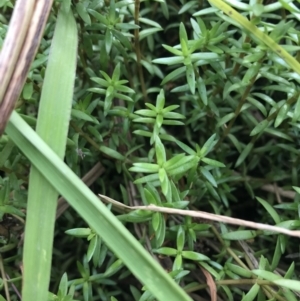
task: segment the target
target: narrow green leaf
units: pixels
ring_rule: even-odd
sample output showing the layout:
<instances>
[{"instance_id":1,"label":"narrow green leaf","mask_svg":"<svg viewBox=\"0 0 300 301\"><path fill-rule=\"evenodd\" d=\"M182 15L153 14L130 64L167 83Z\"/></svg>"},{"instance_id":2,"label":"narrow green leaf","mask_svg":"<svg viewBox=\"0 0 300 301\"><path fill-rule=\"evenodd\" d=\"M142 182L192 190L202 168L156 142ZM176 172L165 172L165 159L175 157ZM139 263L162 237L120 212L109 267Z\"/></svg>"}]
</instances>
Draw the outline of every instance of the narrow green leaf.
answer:
<instances>
[{"instance_id":1,"label":"narrow green leaf","mask_svg":"<svg viewBox=\"0 0 300 301\"><path fill-rule=\"evenodd\" d=\"M74 229L70 229L64 232L67 234L70 235L77 237L88 237L91 233L91 229L89 228L76 228Z\"/></svg>"},{"instance_id":2,"label":"narrow green leaf","mask_svg":"<svg viewBox=\"0 0 300 301\"><path fill-rule=\"evenodd\" d=\"M242 299L242 301L253 301L257 295L260 289L260 287L257 283L255 284L254 284L248 292Z\"/></svg>"},{"instance_id":3,"label":"narrow green leaf","mask_svg":"<svg viewBox=\"0 0 300 301\"><path fill-rule=\"evenodd\" d=\"M167 174L164 168L160 168L159 171L158 176L159 174L159 178L161 185L162 191L165 196L168 194L169 186L169 182Z\"/></svg>"},{"instance_id":4,"label":"narrow green leaf","mask_svg":"<svg viewBox=\"0 0 300 301\"><path fill-rule=\"evenodd\" d=\"M218 161L208 158L203 158L200 160L208 164L209 165L216 167L224 167L226 166L222 163Z\"/></svg>"},{"instance_id":5,"label":"narrow green leaf","mask_svg":"<svg viewBox=\"0 0 300 301\"><path fill-rule=\"evenodd\" d=\"M159 205L161 202L160 196L158 192L154 186L152 184L148 183L146 187L145 189L144 187L145 196L148 204L150 204Z\"/></svg>"},{"instance_id":6,"label":"narrow green leaf","mask_svg":"<svg viewBox=\"0 0 300 301\"><path fill-rule=\"evenodd\" d=\"M152 20L146 18L140 17L139 20L140 22L151 26L156 27L161 29L162 27L156 22Z\"/></svg>"},{"instance_id":7,"label":"narrow green leaf","mask_svg":"<svg viewBox=\"0 0 300 301\"><path fill-rule=\"evenodd\" d=\"M94 235L92 239L90 241L86 256L87 256L87 261L89 262L92 258L96 249L96 248L98 244L98 239L99 239L98 235Z\"/></svg>"},{"instance_id":8,"label":"narrow green leaf","mask_svg":"<svg viewBox=\"0 0 300 301\"><path fill-rule=\"evenodd\" d=\"M280 234L277 238L276 246L274 252L274 256L273 254L272 261L270 267L273 271L274 270L276 269L281 258L282 253L285 253L281 251Z\"/></svg>"},{"instance_id":9,"label":"narrow green leaf","mask_svg":"<svg viewBox=\"0 0 300 301\"><path fill-rule=\"evenodd\" d=\"M166 231L166 222L164 217L163 214L159 214L159 219L158 228L155 234L156 242L157 247L161 247L163 244L165 239Z\"/></svg>"},{"instance_id":10,"label":"narrow green leaf","mask_svg":"<svg viewBox=\"0 0 300 301\"><path fill-rule=\"evenodd\" d=\"M74 117L80 120L83 120L92 122L96 124L99 124L98 120L92 117L86 113L82 111L76 109L72 109L71 112L72 117Z\"/></svg>"},{"instance_id":11,"label":"narrow green leaf","mask_svg":"<svg viewBox=\"0 0 300 301\"><path fill-rule=\"evenodd\" d=\"M179 50L173 47L163 44L161 45L167 50L173 54L177 56L181 56L182 55L182 51Z\"/></svg>"},{"instance_id":12,"label":"narrow green leaf","mask_svg":"<svg viewBox=\"0 0 300 301\"><path fill-rule=\"evenodd\" d=\"M163 124L166 125L185 125L183 122L174 120L165 120L167 119L163 120Z\"/></svg>"},{"instance_id":13,"label":"narrow green leaf","mask_svg":"<svg viewBox=\"0 0 300 301\"><path fill-rule=\"evenodd\" d=\"M104 40L105 44L105 48L107 55L109 55L112 47L113 41L113 37L112 33L110 29L107 29L105 33L105 36Z\"/></svg>"},{"instance_id":14,"label":"narrow green leaf","mask_svg":"<svg viewBox=\"0 0 300 301\"><path fill-rule=\"evenodd\" d=\"M267 115L267 111L265 106L257 100L255 98L248 96L250 97L247 97L248 102L252 104L255 107L261 111L261 112L264 116L265 118Z\"/></svg>"},{"instance_id":15,"label":"narrow green leaf","mask_svg":"<svg viewBox=\"0 0 300 301\"><path fill-rule=\"evenodd\" d=\"M283 120L287 118L287 115L289 111L290 105L286 103L282 105L279 111L275 121L275 125L274 123L275 128L279 126L283 121Z\"/></svg>"},{"instance_id":16,"label":"narrow green leaf","mask_svg":"<svg viewBox=\"0 0 300 301\"><path fill-rule=\"evenodd\" d=\"M154 111L146 109L140 109L142 110L138 110L134 112L136 114L148 117L155 117L157 113Z\"/></svg>"},{"instance_id":17,"label":"narrow green leaf","mask_svg":"<svg viewBox=\"0 0 300 301\"><path fill-rule=\"evenodd\" d=\"M189 170L193 168L198 165L198 160L196 157L192 156L189 156L185 157L177 163L173 165L174 166L169 168L168 167L167 172L169 176L173 176L183 174L187 172ZM185 164L180 164L179 166L179 163L183 163Z\"/></svg>"},{"instance_id":18,"label":"narrow green leaf","mask_svg":"<svg viewBox=\"0 0 300 301\"><path fill-rule=\"evenodd\" d=\"M269 121L268 120L264 120L262 121L256 125L254 129L251 131L250 136L254 136L261 133L265 130L266 126L267 128L269 124Z\"/></svg>"},{"instance_id":19,"label":"narrow green leaf","mask_svg":"<svg viewBox=\"0 0 300 301\"><path fill-rule=\"evenodd\" d=\"M265 131L267 133L280 138L285 139L289 141L293 141L293 139L288 135L278 130L270 128L266 128Z\"/></svg>"},{"instance_id":20,"label":"narrow green leaf","mask_svg":"<svg viewBox=\"0 0 300 301\"><path fill-rule=\"evenodd\" d=\"M62 8L58 15L45 75L39 109L36 131L52 149L60 159L64 158L68 128L68 121L70 117L73 94L75 75L77 51L77 27L71 10L66 14ZM28 195L26 228L25 230L24 253L23 261L24 267L24 277L22 295L24 301L41 300L47 299L50 276L54 225L57 203L58 192L48 181L44 176L48 177L48 173L43 175L40 172L34 165L30 172ZM9 134L14 142L24 151L22 144L16 143L16 138L14 134ZM64 47L61 47L61 41L64 41ZM34 132L27 136L37 134ZM34 146L38 147L39 141ZM25 124L24 129L29 126Z\"/></svg>"},{"instance_id":21,"label":"narrow green leaf","mask_svg":"<svg viewBox=\"0 0 300 301\"><path fill-rule=\"evenodd\" d=\"M189 162L194 161L196 160L195 156L186 156L183 154L179 154L167 161L164 165L164 167L166 170L174 175L176 173L174 169L178 169L178 173L183 170L186 170L186 164L191 163ZM192 166L197 163L195 162L191 164L193 165Z\"/></svg>"},{"instance_id":22,"label":"narrow green leaf","mask_svg":"<svg viewBox=\"0 0 300 301\"><path fill-rule=\"evenodd\" d=\"M256 62L252 64L250 68L248 68L242 80L242 84L249 84L258 74L259 70L261 66L262 65Z\"/></svg>"},{"instance_id":23,"label":"narrow green leaf","mask_svg":"<svg viewBox=\"0 0 300 301\"><path fill-rule=\"evenodd\" d=\"M189 2L185 3L179 11L178 14L182 14L187 11L193 7L197 6L198 2L196 1L187 1Z\"/></svg>"},{"instance_id":24,"label":"narrow green leaf","mask_svg":"<svg viewBox=\"0 0 300 301\"><path fill-rule=\"evenodd\" d=\"M273 207L267 202L262 199L263 198L256 197L257 200L263 205L266 210L270 215L274 221L276 223L274 224L279 224L281 221L280 217Z\"/></svg>"},{"instance_id":25,"label":"narrow green leaf","mask_svg":"<svg viewBox=\"0 0 300 301\"><path fill-rule=\"evenodd\" d=\"M158 164L146 163L134 163L134 167L132 167L128 170L135 172L145 173L149 173L158 172L159 170L159 166Z\"/></svg>"},{"instance_id":26,"label":"narrow green leaf","mask_svg":"<svg viewBox=\"0 0 300 301\"><path fill-rule=\"evenodd\" d=\"M63 295L67 295L68 285L68 280L67 273L64 273L62 277L59 285L59 289Z\"/></svg>"},{"instance_id":27,"label":"narrow green leaf","mask_svg":"<svg viewBox=\"0 0 300 301\"><path fill-rule=\"evenodd\" d=\"M299 195L300 193L300 187L293 186L293 188Z\"/></svg>"},{"instance_id":28,"label":"narrow green leaf","mask_svg":"<svg viewBox=\"0 0 300 301\"><path fill-rule=\"evenodd\" d=\"M208 7L208 8L203 9L193 14L193 16L200 16L209 14L214 13L220 11L216 8L212 7Z\"/></svg>"},{"instance_id":29,"label":"narrow green leaf","mask_svg":"<svg viewBox=\"0 0 300 301\"><path fill-rule=\"evenodd\" d=\"M300 94L299 96L296 103L293 116L293 122L295 122L299 121L300 117Z\"/></svg>"},{"instance_id":30,"label":"narrow green leaf","mask_svg":"<svg viewBox=\"0 0 300 301\"><path fill-rule=\"evenodd\" d=\"M224 285L220 286L224 291L228 299L228 301L234 301L234 299L231 291L228 287L228 286L227 286Z\"/></svg>"},{"instance_id":31,"label":"narrow green leaf","mask_svg":"<svg viewBox=\"0 0 300 301\"><path fill-rule=\"evenodd\" d=\"M204 82L202 78L200 76L197 80L197 88L199 95L201 99L205 106L206 105L208 104L207 93L206 87Z\"/></svg>"},{"instance_id":32,"label":"narrow green leaf","mask_svg":"<svg viewBox=\"0 0 300 301\"><path fill-rule=\"evenodd\" d=\"M156 33L163 30L162 28L149 28L147 29L141 30L139 33L139 41L142 41L143 39Z\"/></svg>"},{"instance_id":33,"label":"narrow green leaf","mask_svg":"<svg viewBox=\"0 0 300 301\"><path fill-rule=\"evenodd\" d=\"M163 114L164 118L177 119L184 119L187 118L183 115L179 113L173 112L169 112L166 110L170 107L166 107L168 108L163 109Z\"/></svg>"},{"instance_id":34,"label":"narrow green leaf","mask_svg":"<svg viewBox=\"0 0 300 301\"><path fill-rule=\"evenodd\" d=\"M114 29L112 29L112 32L115 37L116 38L129 50L133 49L132 48L132 46L130 42L129 41L128 37L122 34L121 32Z\"/></svg>"},{"instance_id":35,"label":"narrow green leaf","mask_svg":"<svg viewBox=\"0 0 300 301\"><path fill-rule=\"evenodd\" d=\"M190 301L191 299L171 278L153 258L147 253L143 247L121 223L93 193L89 189L43 141L36 134L14 111L6 128L6 132L10 136L17 146L22 146L22 150L32 163L39 169L42 174L47 175L47 179L59 192L89 224L97 234L101 236L105 242L133 273L139 279L144 283L157 299L162 299L166 298L176 301ZM37 258L42 255L40 251L35 258L35 264ZM40 228L37 233L40 234ZM159 291L156 287L160 287ZM27 299L30 301L35 299Z\"/></svg>"},{"instance_id":36,"label":"narrow green leaf","mask_svg":"<svg viewBox=\"0 0 300 301\"><path fill-rule=\"evenodd\" d=\"M240 166L244 161L247 157L251 151L253 147L253 143L250 142L244 149L238 158L236 163L235 166L236 167Z\"/></svg>"},{"instance_id":37,"label":"narrow green leaf","mask_svg":"<svg viewBox=\"0 0 300 301\"><path fill-rule=\"evenodd\" d=\"M257 235L256 231L252 230L240 230L238 231L234 231L222 234L223 239L230 240L244 240L251 239L257 236Z\"/></svg>"},{"instance_id":38,"label":"narrow green leaf","mask_svg":"<svg viewBox=\"0 0 300 301\"><path fill-rule=\"evenodd\" d=\"M163 166L163 165L166 161L166 155L164 146L161 141L159 137L157 136L155 140L155 151L157 159L157 162L159 166Z\"/></svg>"},{"instance_id":39,"label":"narrow green leaf","mask_svg":"<svg viewBox=\"0 0 300 301\"><path fill-rule=\"evenodd\" d=\"M212 185L215 187L217 187L218 186L213 176L206 168L202 167L200 167L200 171L201 173L211 184Z\"/></svg>"},{"instance_id":40,"label":"narrow green leaf","mask_svg":"<svg viewBox=\"0 0 300 301\"><path fill-rule=\"evenodd\" d=\"M180 41L183 40L186 42L188 42L188 38L186 30L184 25L181 21L179 28L179 35Z\"/></svg>"},{"instance_id":41,"label":"narrow green leaf","mask_svg":"<svg viewBox=\"0 0 300 301\"><path fill-rule=\"evenodd\" d=\"M192 53L190 56L191 59L193 63L195 63L199 61L206 60L211 60L213 61L219 59L219 55L215 53L209 52L200 52L196 53Z\"/></svg>"},{"instance_id":42,"label":"narrow green leaf","mask_svg":"<svg viewBox=\"0 0 300 301\"><path fill-rule=\"evenodd\" d=\"M190 64L186 66L186 77L190 90L192 94L195 94L195 85L196 87L195 79L195 75L194 68L192 64Z\"/></svg>"},{"instance_id":43,"label":"narrow green leaf","mask_svg":"<svg viewBox=\"0 0 300 301\"><path fill-rule=\"evenodd\" d=\"M252 269L252 273L260 277L262 277L262 278L273 282L274 281L279 279L283 279L282 277L269 271L268 271L257 269L253 270Z\"/></svg>"},{"instance_id":44,"label":"narrow green leaf","mask_svg":"<svg viewBox=\"0 0 300 301\"><path fill-rule=\"evenodd\" d=\"M157 212L155 212L152 217L152 226L154 231L157 232L158 228L159 228L160 218L161 213Z\"/></svg>"},{"instance_id":45,"label":"narrow green leaf","mask_svg":"<svg viewBox=\"0 0 300 301\"><path fill-rule=\"evenodd\" d=\"M118 152L110 148L103 145L102 144L99 148L101 152L102 152L110 157L115 158L115 159L123 161L124 160L124 156L122 155Z\"/></svg>"},{"instance_id":46,"label":"narrow green leaf","mask_svg":"<svg viewBox=\"0 0 300 301\"><path fill-rule=\"evenodd\" d=\"M173 248L167 247L163 247L159 249L158 249L155 250L154 248L153 252L164 255L171 256L175 256L177 254L177 250Z\"/></svg>"},{"instance_id":47,"label":"narrow green leaf","mask_svg":"<svg viewBox=\"0 0 300 301\"><path fill-rule=\"evenodd\" d=\"M216 142L214 141L216 136L216 134L213 134L204 144L201 149L200 153L203 157L207 155L211 150L214 146Z\"/></svg>"},{"instance_id":48,"label":"narrow green leaf","mask_svg":"<svg viewBox=\"0 0 300 301\"><path fill-rule=\"evenodd\" d=\"M272 282L279 286L281 286L292 290L299 291L300 291L300 281L294 280L283 279L279 279L277 280L273 280Z\"/></svg>"},{"instance_id":49,"label":"narrow green leaf","mask_svg":"<svg viewBox=\"0 0 300 301\"><path fill-rule=\"evenodd\" d=\"M30 100L32 96L33 90L33 84L31 81L30 83L26 83L23 89L22 95L23 93L23 98L26 100Z\"/></svg>"},{"instance_id":50,"label":"narrow green leaf","mask_svg":"<svg viewBox=\"0 0 300 301\"><path fill-rule=\"evenodd\" d=\"M246 269L234 264L230 263L231 262L226 262L226 267L236 274L242 277L247 278L251 278L252 274L250 270L246 270Z\"/></svg>"},{"instance_id":51,"label":"narrow green leaf","mask_svg":"<svg viewBox=\"0 0 300 301\"><path fill-rule=\"evenodd\" d=\"M177 232L177 249L180 251L182 251L184 247L185 241L185 234L184 230L180 225Z\"/></svg>"},{"instance_id":52,"label":"narrow green leaf","mask_svg":"<svg viewBox=\"0 0 300 301\"><path fill-rule=\"evenodd\" d=\"M182 251L182 257L188 259L196 261L201 261L210 260L209 257L206 256L202 254L191 251Z\"/></svg>"},{"instance_id":53,"label":"narrow green leaf","mask_svg":"<svg viewBox=\"0 0 300 301\"><path fill-rule=\"evenodd\" d=\"M171 169L177 166L178 165L184 164L180 161L184 158L185 158L185 154L179 154L177 155L176 155L165 163L164 166L167 169L165 170Z\"/></svg>"},{"instance_id":54,"label":"narrow green leaf","mask_svg":"<svg viewBox=\"0 0 300 301\"><path fill-rule=\"evenodd\" d=\"M180 77L184 76L184 74L186 71L186 66L181 66L183 67L180 67L176 69L170 73L166 76L164 78L161 84L162 85L166 84L166 83L176 79Z\"/></svg>"},{"instance_id":55,"label":"narrow green leaf","mask_svg":"<svg viewBox=\"0 0 300 301\"><path fill-rule=\"evenodd\" d=\"M183 266L182 268L182 257L181 253L178 253L175 258L173 265L173 271L176 270L174 271L178 270L182 270Z\"/></svg>"},{"instance_id":56,"label":"narrow green leaf","mask_svg":"<svg viewBox=\"0 0 300 301\"><path fill-rule=\"evenodd\" d=\"M229 113L221 118L218 122L216 126L216 127L220 127L225 124L233 118L235 117L235 113L233 112L231 113Z\"/></svg>"},{"instance_id":57,"label":"narrow green leaf","mask_svg":"<svg viewBox=\"0 0 300 301\"><path fill-rule=\"evenodd\" d=\"M162 112L165 104L165 99L164 90L162 89L161 88L160 92L157 97L156 102L156 112L158 113Z\"/></svg>"},{"instance_id":58,"label":"narrow green leaf","mask_svg":"<svg viewBox=\"0 0 300 301\"><path fill-rule=\"evenodd\" d=\"M116 23L115 26L115 28L121 30L125 31L128 30L138 29L141 27L135 24L125 23ZM121 3L121 2L122 1L118 2Z\"/></svg>"},{"instance_id":59,"label":"narrow green leaf","mask_svg":"<svg viewBox=\"0 0 300 301\"><path fill-rule=\"evenodd\" d=\"M177 145L187 153L190 155L195 155L196 153L193 149L188 146L180 141L176 139L175 141Z\"/></svg>"},{"instance_id":60,"label":"narrow green leaf","mask_svg":"<svg viewBox=\"0 0 300 301\"><path fill-rule=\"evenodd\" d=\"M82 19L87 25L91 25L91 20L89 15L86 9L86 8L83 3L82 4L81 2L76 4L76 11L77 11L79 15Z\"/></svg>"},{"instance_id":61,"label":"narrow green leaf","mask_svg":"<svg viewBox=\"0 0 300 301\"><path fill-rule=\"evenodd\" d=\"M159 180L159 177L157 173L149 175L148 175L138 179L134 181L134 183L139 184L147 183L149 182L153 182Z\"/></svg>"},{"instance_id":62,"label":"narrow green leaf","mask_svg":"<svg viewBox=\"0 0 300 301\"><path fill-rule=\"evenodd\" d=\"M117 259L114 263L113 262L105 272L104 275L107 277L109 277L113 275L117 272L123 267L123 263L121 259Z\"/></svg>"},{"instance_id":63,"label":"narrow green leaf","mask_svg":"<svg viewBox=\"0 0 300 301\"><path fill-rule=\"evenodd\" d=\"M13 142L10 139L5 145L0 153L0 167L3 167L7 159L8 159L12 152L15 146Z\"/></svg>"},{"instance_id":64,"label":"narrow green leaf","mask_svg":"<svg viewBox=\"0 0 300 301\"><path fill-rule=\"evenodd\" d=\"M160 64L170 65L179 64L184 62L184 57L182 56L173 56L175 57L170 57L160 58L152 60L153 63Z\"/></svg>"}]
</instances>

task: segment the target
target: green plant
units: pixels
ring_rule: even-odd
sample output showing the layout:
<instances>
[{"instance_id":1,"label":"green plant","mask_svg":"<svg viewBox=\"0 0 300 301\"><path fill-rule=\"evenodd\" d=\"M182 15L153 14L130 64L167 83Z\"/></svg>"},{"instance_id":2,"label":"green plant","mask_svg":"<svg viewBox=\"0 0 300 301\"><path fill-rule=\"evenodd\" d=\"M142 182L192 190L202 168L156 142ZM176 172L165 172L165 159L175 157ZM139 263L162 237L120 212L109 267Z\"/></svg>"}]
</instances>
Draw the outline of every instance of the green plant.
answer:
<instances>
[{"instance_id":1,"label":"green plant","mask_svg":"<svg viewBox=\"0 0 300 301\"><path fill-rule=\"evenodd\" d=\"M299 11L297 3L292 1L267 2L225 1L220 0L167 2L155 1L75 1L54 1L49 19L45 19L47 8L38 19L46 25L36 56L29 69L29 63L38 44L38 39L25 38L28 26L33 30L31 13L37 14L34 0L24 4L24 23L11 23L22 26L12 34L7 25L13 10L22 4L11 1L0 1L0 44L3 49L0 56L0 99L0 132L15 104L15 108L0 139L0 280L1 299L16 301L22 289L22 300L140 300L196 300L200 298L230 300L296 300L299 296L299 274L297 270L298 242L287 235L299 236L299 152L298 148L300 105L299 88ZM277 228L262 227L261 223L274 225L291 231L273 232ZM106 206L101 202L109 199L120 201ZM250 223L243 223L243 219L258 222L255 227ZM235 222L230 224L229 216L241 218ZM60 199L56 214L58 194L67 200ZM32 49L27 56L22 51ZM21 260L23 268L17 268Z\"/></svg>"}]
</instances>

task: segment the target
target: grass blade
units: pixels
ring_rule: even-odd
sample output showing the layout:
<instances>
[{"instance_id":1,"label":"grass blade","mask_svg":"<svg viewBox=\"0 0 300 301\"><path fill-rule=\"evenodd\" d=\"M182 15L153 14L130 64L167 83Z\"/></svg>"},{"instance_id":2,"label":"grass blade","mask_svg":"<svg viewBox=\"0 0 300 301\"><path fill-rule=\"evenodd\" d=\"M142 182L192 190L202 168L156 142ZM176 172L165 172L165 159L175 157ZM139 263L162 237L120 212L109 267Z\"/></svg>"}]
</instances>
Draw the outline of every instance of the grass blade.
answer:
<instances>
[{"instance_id":1,"label":"grass blade","mask_svg":"<svg viewBox=\"0 0 300 301\"><path fill-rule=\"evenodd\" d=\"M127 266L137 278L141 280L154 295L160 300L186 301L191 299L170 277L162 268L144 249L140 244L122 224L72 171L26 123L15 111L14 111L6 128L6 132L15 143L43 175L47 176L47 179L70 204L104 240L106 243Z\"/></svg>"},{"instance_id":2,"label":"grass blade","mask_svg":"<svg viewBox=\"0 0 300 301\"><path fill-rule=\"evenodd\" d=\"M43 87L40 104L36 131L44 140L58 155L62 159L64 156L70 115L71 109L75 76L77 49L77 28L71 9L67 15L61 9L58 16L47 67ZM52 250L56 210L58 194L57 190L48 182L33 165L30 172L28 195L27 218L25 232L24 252L23 259L24 268L23 301L42 300L47 299L51 268Z\"/></svg>"},{"instance_id":3,"label":"grass blade","mask_svg":"<svg viewBox=\"0 0 300 301\"><path fill-rule=\"evenodd\" d=\"M268 35L267 35L259 29L245 17L232 8L232 7L221 0L208 0L211 4L221 10L225 13L236 22L241 25L244 30L246 30L252 34L262 43L266 45L289 65L289 67L299 74L300 74L300 66L299 62L278 44Z\"/></svg>"}]
</instances>

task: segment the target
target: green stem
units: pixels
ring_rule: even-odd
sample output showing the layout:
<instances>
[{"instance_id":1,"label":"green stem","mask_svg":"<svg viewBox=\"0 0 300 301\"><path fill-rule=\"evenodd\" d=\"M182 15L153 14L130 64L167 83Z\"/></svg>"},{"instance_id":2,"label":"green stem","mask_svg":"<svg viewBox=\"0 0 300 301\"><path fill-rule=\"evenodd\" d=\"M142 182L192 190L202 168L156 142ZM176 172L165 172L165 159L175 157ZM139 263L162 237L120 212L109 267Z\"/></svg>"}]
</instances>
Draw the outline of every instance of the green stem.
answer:
<instances>
[{"instance_id":1,"label":"green stem","mask_svg":"<svg viewBox=\"0 0 300 301\"><path fill-rule=\"evenodd\" d=\"M219 149L218 148L229 133L231 129L243 106L250 91L253 86L257 76L258 72L252 77L252 78L249 84L244 92L238 105L235 111L235 115L231 120L229 124L226 128L223 135L219 140L215 147L215 149Z\"/></svg>"},{"instance_id":2,"label":"green stem","mask_svg":"<svg viewBox=\"0 0 300 301\"><path fill-rule=\"evenodd\" d=\"M137 28L134 30L135 42L135 50L137 58L137 70L139 78L139 81L140 83L144 101L146 102L147 98L147 94L145 86L144 76L142 67L141 62L141 52L139 38L139 28ZM134 16L136 25L139 25L139 16L140 4L140 0L136 0L135 3L135 14Z\"/></svg>"}]
</instances>

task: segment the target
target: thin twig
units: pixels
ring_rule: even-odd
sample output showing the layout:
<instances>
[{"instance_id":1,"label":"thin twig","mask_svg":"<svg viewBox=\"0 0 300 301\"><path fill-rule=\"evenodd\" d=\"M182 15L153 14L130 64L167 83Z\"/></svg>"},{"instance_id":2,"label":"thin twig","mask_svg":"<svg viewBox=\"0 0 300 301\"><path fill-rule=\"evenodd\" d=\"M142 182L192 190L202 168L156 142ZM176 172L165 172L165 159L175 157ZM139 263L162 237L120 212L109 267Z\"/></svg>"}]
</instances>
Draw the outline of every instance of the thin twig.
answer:
<instances>
[{"instance_id":1,"label":"thin twig","mask_svg":"<svg viewBox=\"0 0 300 301\"><path fill-rule=\"evenodd\" d=\"M277 194L277 192L280 196L285 197L290 199L294 199L296 195L296 192L292 191L288 191L284 190L276 185L277 184L271 185L272 184L268 184L264 185L260 188L262 189L269 192Z\"/></svg>"},{"instance_id":2,"label":"thin twig","mask_svg":"<svg viewBox=\"0 0 300 301\"><path fill-rule=\"evenodd\" d=\"M87 186L91 186L101 175L105 170L101 163L99 161L82 179L82 180ZM65 211L69 206L69 203L62 197L60 197L58 201L56 215L56 219L58 219Z\"/></svg>"},{"instance_id":3,"label":"thin twig","mask_svg":"<svg viewBox=\"0 0 300 301\"><path fill-rule=\"evenodd\" d=\"M3 263L3 259L0 253L0 269L2 280L3 278L3 283L6 297L7 301L10 301L11 300L10 297L7 281L5 274L5 272Z\"/></svg>"},{"instance_id":4,"label":"thin twig","mask_svg":"<svg viewBox=\"0 0 300 301\"><path fill-rule=\"evenodd\" d=\"M179 215L196 217L206 219L223 223L232 224L236 225L249 227L251 228L270 231L284 234L296 237L300 237L300 230L294 231L279 227L266 224L252 222L244 220L221 215L214 214L201 211L197 211L177 209L172 208L160 207L154 205L144 206L132 206L134 207L127 206L106 196L99 194L100 198L107 202L119 207L131 210L147 210L156 212L160 212L170 214L174 214Z\"/></svg>"},{"instance_id":5,"label":"thin twig","mask_svg":"<svg viewBox=\"0 0 300 301\"><path fill-rule=\"evenodd\" d=\"M14 291L18 297L19 297L20 301L22 300L21 294L20 293L14 284L15 283L11 283L11 285ZM10 279L10 278L8 274L6 274L6 277L9 281Z\"/></svg>"}]
</instances>

